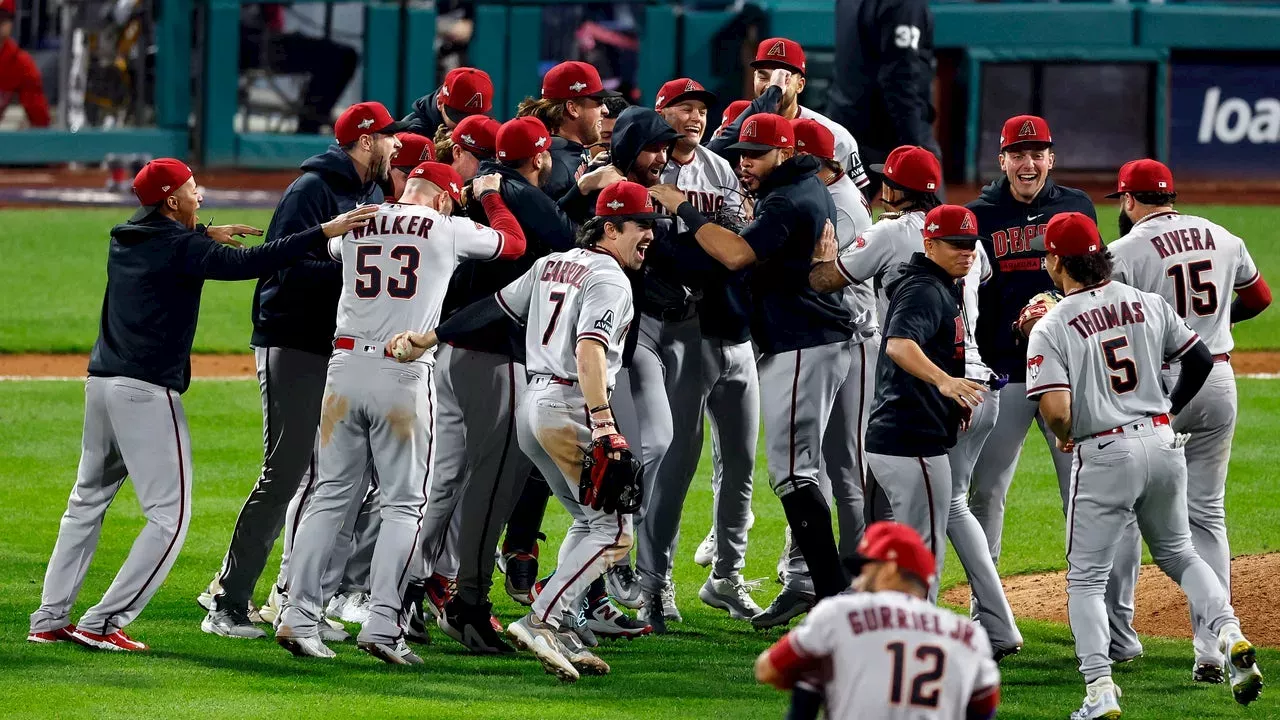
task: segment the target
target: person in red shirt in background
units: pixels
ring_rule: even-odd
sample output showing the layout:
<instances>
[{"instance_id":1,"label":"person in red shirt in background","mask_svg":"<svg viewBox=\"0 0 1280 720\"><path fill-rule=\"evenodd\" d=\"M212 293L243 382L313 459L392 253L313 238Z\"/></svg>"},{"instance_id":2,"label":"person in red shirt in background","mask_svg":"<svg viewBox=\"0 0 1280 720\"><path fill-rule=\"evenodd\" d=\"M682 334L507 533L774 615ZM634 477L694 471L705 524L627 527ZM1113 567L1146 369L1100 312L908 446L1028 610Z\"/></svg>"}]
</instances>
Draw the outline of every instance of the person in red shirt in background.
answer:
<instances>
[{"instance_id":1,"label":"person in red shirt in background","mask_svg":"<svg viewBox=\"0 0 1280 720\"><path fill-rule=\"evenodd\" d=\"M0 115L15 98L21 103L32 127L48 127L51 121L49 106L43 90L41 74L30 54L20 49L11 37L16 13L16 0L0 0Z\"/></svg>"}]
</instances>

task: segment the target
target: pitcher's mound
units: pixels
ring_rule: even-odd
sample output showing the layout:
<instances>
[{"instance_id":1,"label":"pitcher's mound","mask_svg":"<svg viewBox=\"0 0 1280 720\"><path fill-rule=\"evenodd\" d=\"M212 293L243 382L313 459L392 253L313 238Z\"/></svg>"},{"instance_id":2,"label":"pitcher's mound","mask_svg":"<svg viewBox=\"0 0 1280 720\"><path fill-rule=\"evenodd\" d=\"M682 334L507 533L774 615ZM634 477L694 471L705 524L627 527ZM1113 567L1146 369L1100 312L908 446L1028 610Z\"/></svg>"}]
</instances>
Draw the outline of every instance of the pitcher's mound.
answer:
<instances>
[{"instance_id":1,"label":"pitcher's mound","mask_svg":"<svg viewBox=\"0 0 1280 720\"><path fill-rule=\"evenodd\" d=\"M1261 555L1235 557L1232 562L1232 604L1246 634L1253 643L1272 647L1280 647L1280 613L1277 609L1276 578L1280 576L1280 552ZM1191 629L1186 599L1177 586L1155 565L1143 565L1140 572L1135 605L1135 628L1139 633L1168 637L1191 638ZM1016 617L1068 623L1065 572L1003 577L1004 588ZM968 585L959 585L945 592L942 599L948 603L967 608L970 596Z\"/></svg>"}]
</instances>

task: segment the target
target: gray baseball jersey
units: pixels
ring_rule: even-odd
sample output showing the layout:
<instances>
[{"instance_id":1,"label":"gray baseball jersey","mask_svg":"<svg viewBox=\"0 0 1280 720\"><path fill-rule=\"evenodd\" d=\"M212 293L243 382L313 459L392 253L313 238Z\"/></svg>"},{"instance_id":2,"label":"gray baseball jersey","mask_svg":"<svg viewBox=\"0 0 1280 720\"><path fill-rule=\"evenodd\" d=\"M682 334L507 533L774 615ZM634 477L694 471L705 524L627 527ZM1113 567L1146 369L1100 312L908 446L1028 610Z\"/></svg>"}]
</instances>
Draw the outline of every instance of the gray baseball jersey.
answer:
<instances>
[{"instance_id":1,"label":"gray baseball jersey","mask_svg":"<svg viewBox=\"0 0 1280 720\"><path fill-rule=\"evenodd\" d=\"M1161 364L1179 358L1200 339L1162 298L1113 280L1070 293L1034 326L1029 341L1027 367L1027 398L1035 398L1046 392L1064 390L1072 392L1071 417L1073 438L1080 439L1144 418L1165 414L1171 406L1160 381Z\"/></svg>"},{"instance_id":2,"label":"gray baseball jersey","mask_svg":"<svg viewBox=\"0 0 1280 720\"><path fill-rule=\"evenodd\" d=\"M870 207L862 193L846 173L828 185L837 213L836 229L838 246L841 252L851 251L858 239L872 227ZM844 291L844 300L854 319L855 333L862 335L869 335L879 328L879 319L876 309L875 293L872 282L868 279L858 282L852 282Z\"/></svg>"},{"instance_id":3,"label":"gray baseball jersey","mask_svg":"<svg viewBox=\"0 0 1280 720\"><path fill-rule=\"evenodd\" d=\"M800 105L797 117L812 119L818 122L832 132L835 142L835 159L839 161L846 173L858 188L866 187L870 182L861 160L857 143L849 131L842 125L820 113Z\"/></svg>"},{"instance_id":4,"label":"gray baseball jersey","mask_svg":"<svg viewBox=\"0 0 1280 720\"><path fill-rule=\"evenodd\" d=\"M531 269L496 294L499 304L511 318L526 326L526 369L532 375L551 375L567 380L578 381L576 348L579 340L586 338L597 340L607 347L608 384L611 389L621 367L623 344L634 313L630 284L617 260L605 251L592 247L551 254L537 260Z\"/></svg>"},{"instance_id":5,"label":"gray baseball jersey","mask_svg":"<svg viewBox=\"0 0 1280 720\"><path fill-rule=\"evenodd\" d=\"M1130 232L1108 246L1115 259L1115 279L1142 290L1162 296L1203 340L1212 354L1227 353L1234 347L1230 330L1230 304L1232 291L1245 288L1257 282L1261 276L1243 241L1223 227L1203 218L1172 212L1151 215L1136 223Z\"/></svg>"},{"instance_id":6,"label":"gray baseball jersey","mask_svg":"<svg viewBox=\"0 0 1280 720\"><path fill-rule=\"evenodd\" d=\"M732 166L723 158L699 144L695 149L693 157L686 163L680 163L673 158L668 161L661 174L661 182L674 185L685 193L687 200L702 213L709 214L724 210L742 215L743 196L739 180ZM675 221L676 232L686 232L688 228L678 217Z\"/></svg>"}]
</instances>

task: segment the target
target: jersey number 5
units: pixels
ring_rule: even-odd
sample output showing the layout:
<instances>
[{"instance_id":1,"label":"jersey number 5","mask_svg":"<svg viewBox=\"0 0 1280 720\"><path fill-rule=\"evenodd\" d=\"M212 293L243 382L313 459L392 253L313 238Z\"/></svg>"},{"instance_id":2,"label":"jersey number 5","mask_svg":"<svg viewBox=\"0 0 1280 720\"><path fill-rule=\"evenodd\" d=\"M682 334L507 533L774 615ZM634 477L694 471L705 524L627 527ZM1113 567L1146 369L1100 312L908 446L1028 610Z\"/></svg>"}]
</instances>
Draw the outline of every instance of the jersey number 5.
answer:
<instances>
[{"instance_id":1,"label":"jersey number 5","mask_svg":"<svg viewBox=\"0 0 1280 720\"><path fill-rule=\"evenodd\" d=\"M388 255L391 259L402 261L399 276L389 277L386 284L387 295L397 299L410 299L416 294L418 280L417 273L420 262L420 251L414 246L395 246ZM378 297L382 289L382 271L377 265L369 263L370 258L380 256L383 248L377 245L360 245L356 251L356 269L357 275L354 289L358 298L371 299Z\"/></svg>"},{"instance_id":2,"label":"jersey number 5","mask_svg":"<svg viewBox=\"0 0 1280 720\"><path fill-rule=\"evenodd\" d=\"M1124 394L1132 391L1136 388L1137 382L1136 366L1132 358L1122 358L1118 356L1118 351L1128 347L1128 338L1122 336L1102 341L1101 346L1107 367L1115 372L1109 374L1110 386L1116 394Z\"/></svg>"},{"instance_id":3,"label":"jersey number 5","mask_svg":"<svg viewBox=\"0 0 1280 720\"><path fill-rule=\"evenodd\" d=\"M1212 260L1204 260L1185 264L1175 265L1166 270L1166 275L1173 280L1175 287L1175 303L1177 314L1184 319L1188 317L1188 308L1200 317L1213 315L1218 310L1218 293L1214 282L1203 279L1203 274L1213 270Z\"/></svg>"},{"instance_id":4,"label":"jersey number 5","mask_svg":"<svg viewBox=\"0 0 1280 720\"><path fill-rule=\"evenodd\" d=\"M945 654L941 647L930 645L921 645L914 654L915 658L932 665L915 675L911 682L910 693L908 703L913 706L935 708L939 705L940 688L936 685L943 675L945 667ZM896 705L902 705L904 692L906 657L906 647L904 642L892 642L885 647L893 654L893 675L891 684L890 703Z\"/></svg>"}]
</instances>

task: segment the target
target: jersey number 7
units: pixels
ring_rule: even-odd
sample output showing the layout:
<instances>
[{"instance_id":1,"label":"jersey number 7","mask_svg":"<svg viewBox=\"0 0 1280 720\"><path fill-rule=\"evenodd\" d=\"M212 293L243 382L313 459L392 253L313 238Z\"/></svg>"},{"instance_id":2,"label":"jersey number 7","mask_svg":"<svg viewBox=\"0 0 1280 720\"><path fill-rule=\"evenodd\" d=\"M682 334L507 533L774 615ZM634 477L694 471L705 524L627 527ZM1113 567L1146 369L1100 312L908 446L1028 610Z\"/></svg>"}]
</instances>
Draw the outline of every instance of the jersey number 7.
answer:
<instances>
[{"instance_id":1,"label":"jersey number 7","mask_svg":"<svg viewBox=\"0 0 1280 720\"><path fill-rule=\"evenodd\" d=\"M397 299L410 299L416 294L418 281L417 272L420 262L420 251L414 246L396 246L387 254L392 260L402 260L399 276L392 276L387 279L386 290L388 295ZM382 271L377 265L369 263L370 258L380 256L383 249L380 245L361 245L356 247L356 269L357 275L354 289L358 298L371 299L378 297L382 290Z\"/></svg>"}]
</instances>

